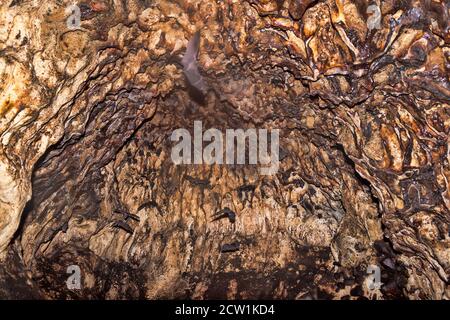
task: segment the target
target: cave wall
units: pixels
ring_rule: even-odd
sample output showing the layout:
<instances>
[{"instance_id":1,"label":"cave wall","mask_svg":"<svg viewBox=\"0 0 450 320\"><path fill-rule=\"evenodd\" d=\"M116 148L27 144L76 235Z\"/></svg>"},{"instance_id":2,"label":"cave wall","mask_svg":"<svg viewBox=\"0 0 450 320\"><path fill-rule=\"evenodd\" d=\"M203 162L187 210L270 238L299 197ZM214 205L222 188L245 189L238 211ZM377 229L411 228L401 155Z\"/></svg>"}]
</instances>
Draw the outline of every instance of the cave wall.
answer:
<instances>
[{"instance_id":1,"label":"cave wall","mask_svg":"<svg viewBox=\"0 0 450 320\"><path fill-rule=\"evenodd\" d=\"M69 1L7 1L0 5L0 249L2 253L0 295L10 297L8 288L14 283L25 296L52 298L381 298L440 299L449 297L450 237L449 150L450 110L448 1L138 1L79 1L81 27L73 30L67 25ZM175 165L171 159L171 133L178 128L192 129L195 120L202 120L204 128L253 128L280 129L280 168L275 175L263 176L255 165ZM200 31L199 68L208 89L201 100L195 99L182 71L181 58L195 31ZM385 287L374 292L364 286L367 265L380 265ZM66 267L79 264L83 277L83 290L66 290ZM139 221L130 220L131 234L112 225L120 218L117 209L139 216ZM212 214L226 207L236 212L236 222L212 219ZM241 244L238 252L222 253L221 245L236 242ZM380 8L380 21L368 14L368 6Z\"/></svg>"}]
</instances>

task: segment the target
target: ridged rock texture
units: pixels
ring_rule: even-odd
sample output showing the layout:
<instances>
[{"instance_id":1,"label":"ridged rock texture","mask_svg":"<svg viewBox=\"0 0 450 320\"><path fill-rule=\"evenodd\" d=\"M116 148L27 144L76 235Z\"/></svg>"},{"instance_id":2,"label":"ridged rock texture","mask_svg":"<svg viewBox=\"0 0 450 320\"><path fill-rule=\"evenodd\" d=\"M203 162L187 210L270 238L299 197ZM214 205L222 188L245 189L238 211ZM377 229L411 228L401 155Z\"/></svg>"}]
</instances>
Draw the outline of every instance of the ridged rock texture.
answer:
<instances>
[{"instance_id":1,"label":"ridged rock texture","mask_svg":"<svg viewBox=\"0 0 450 320\"><path fill-rule=\"evenodd\" d=\"M450 299L450 153L449 148L450 116L450 34L448 1L248 0L111 0L79 1L81 24L76 30L68 26L70 0L2 0L0 6L0 298L137 299L183 298L200 299L252 299ZM261 175L256 165L175 165L171 159L172 131L181 127L192 131L194 121L203 121L203 129L253 128L280 129L280 166L276 175ZM188 42L198 30L200 37L198 67L208 90L200 100L192 93L180 63ZM368 290L366 270L371 264L381 267L381 290ZM69 290L66 285L69 265L78 265L81 271L81 290ZM226 207L236 214L235 224L224 218L213 222L212 215ZM126 221L132 232L113 226L121 217L117 210L138 216ZM221 252L221 245L239 243L239 251Z\"/></svg>"}]
</instances>

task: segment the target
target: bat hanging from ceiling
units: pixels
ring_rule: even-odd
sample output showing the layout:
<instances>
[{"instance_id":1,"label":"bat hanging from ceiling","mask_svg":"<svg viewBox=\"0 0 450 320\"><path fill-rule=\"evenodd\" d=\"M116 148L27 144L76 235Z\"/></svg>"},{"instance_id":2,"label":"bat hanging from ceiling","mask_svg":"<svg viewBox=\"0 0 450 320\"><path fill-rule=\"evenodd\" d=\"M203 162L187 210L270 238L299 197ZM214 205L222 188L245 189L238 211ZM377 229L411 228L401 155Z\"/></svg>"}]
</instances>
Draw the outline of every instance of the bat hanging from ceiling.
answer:
<instances>
[{"instance_id":1,"label":"bat hanging from ceiling","mask_svg":"<svg viewBox=\"0 0 450 320\"><path fill-rule=\"evenodd\" d=\"M199 71L197 59L198 54L199 50L200 40L200 33L198 30L194 35L189 41L187 45L186 51L182 59L183 70L189 84L203 95L206 93L207 89L205 82Z\"/></svg>"}]
</instances>

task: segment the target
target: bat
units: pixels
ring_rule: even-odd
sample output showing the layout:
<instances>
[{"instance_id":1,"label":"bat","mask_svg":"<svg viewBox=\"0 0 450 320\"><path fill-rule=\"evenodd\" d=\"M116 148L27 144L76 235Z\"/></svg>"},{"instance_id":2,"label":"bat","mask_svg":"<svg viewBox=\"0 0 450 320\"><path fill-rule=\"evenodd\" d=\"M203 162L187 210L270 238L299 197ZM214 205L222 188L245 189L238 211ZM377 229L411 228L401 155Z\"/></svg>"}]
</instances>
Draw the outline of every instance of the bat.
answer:
<instances>
[{"instance_id":1,"label":"bat","mask_svg":"<svg viewBox=\"0 0 450 320\"><path fill-rule=\"evenodd\" d=\"M162 210L154 200L150 200L150 201L145 202L138 207L137 212L138 212L146 208L156 208L158 213L161 215L163 215L163 211Z\"/></svg>"},{"instance_id":2,"label":"bat","mask_svg":"<svg viewBox=\"0 0 450 320\"><path fill-rule=\"evenodd\" d=\"M237 251L240 249L240 244L236 242L232 242L234 243L226 244L222 245L221 250L222 253L236 252Z\"/></svg>"},{"instance_id":3,"label":"bat","mask_svg":"<svg viewBox=\"0 0 450 320\"><path fill-rule=\"evenodd\" d=\"M207 90L204 80L199 71L197 59L199 49L200 41L200 33L198 30L194 35L189 41L187 45L186 51L182 59L183 70L188 82L193 88L197 89L200 93L205 94Z\"/></svg>"},{"instance_id":4,"label":"bat","mask_svg":"<svg viewBox=\"0 0 450 320\"><path fill-rule=\"evenodd\" d=\"M113 212L120 214L122 214L124 216L124 220L128 220L128 218L132 218L131 219L139 222L140 220L139 216L127 212L119 209L117 209Z\"/></svg>"},{"instance_id":5,"label":"bat","mask_svg":"<svg viewBox=\"0 0 450 320\"><path fill-rule=\"evenodd\" d=\"M213 215L213 220L211 221L216 221L224 218L228 218L231 223L235 223L236 219L236 215L232 210L227 207L224 208Z\"/></svg>"},{"instance_id":6,"label":"bat","mask_svg":"<svg viewBox=\"0 0 450 320\"><path fill-rule=\"evenodd\" d=\"M115 221L112 226L115 228L117 228L121 229L130 234L134 233L133 232L133 229L126 223L122 221Z\"/></svg>"},{"instance_id":7,"label":"bat","mask_svg":"<svg viewBox=\"0 0 450 320\"><path fill-rule=\"evenodd\" d=\"M137 212L138 212L146 208L155 208L157 207L157 203L155 201L151 200L149 201L148 201L142 204L138 207Z\"/></svg>"}]
</instances>

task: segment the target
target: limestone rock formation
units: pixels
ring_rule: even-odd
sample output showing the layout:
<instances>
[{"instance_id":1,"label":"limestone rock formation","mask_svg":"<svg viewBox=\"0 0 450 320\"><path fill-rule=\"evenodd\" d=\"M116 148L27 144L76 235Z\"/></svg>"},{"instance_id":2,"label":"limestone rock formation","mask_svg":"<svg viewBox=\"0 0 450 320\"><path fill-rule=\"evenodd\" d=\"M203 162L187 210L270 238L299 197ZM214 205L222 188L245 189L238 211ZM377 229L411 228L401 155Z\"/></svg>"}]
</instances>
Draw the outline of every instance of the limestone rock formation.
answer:
<instances>
[{"instance_id":1,"label":"limestone rock formation","mask_svg":"<svg viewBox=\"0 0 450 320\"><path fill-rule=\"evenodd\" d=\"M275 298L280 299L450 299L450 81L450 51L449 2L444 0L318 0L224 0L102 0L58 1L3 0L0 4L0 298L145 299L176 298L209 299ZM173 130L183 128L193 132L194 121L202 121L203 129L279 129L280 165L275 175L260 175L259 165L176 164L171 160ZM199 31L198 69L207 90L195 93L183 71L182 56L195 33ZM68 266L79 266L82 288L73 291L67 287ZM367 284L369 266L379 266L382 286L372 291ZM226 208L235 215L234 224L231 218L213 219L214 214Z\"/></svg>"}]
</instances>

